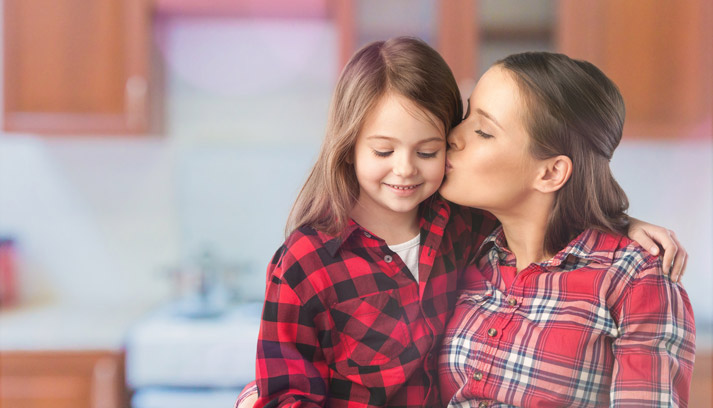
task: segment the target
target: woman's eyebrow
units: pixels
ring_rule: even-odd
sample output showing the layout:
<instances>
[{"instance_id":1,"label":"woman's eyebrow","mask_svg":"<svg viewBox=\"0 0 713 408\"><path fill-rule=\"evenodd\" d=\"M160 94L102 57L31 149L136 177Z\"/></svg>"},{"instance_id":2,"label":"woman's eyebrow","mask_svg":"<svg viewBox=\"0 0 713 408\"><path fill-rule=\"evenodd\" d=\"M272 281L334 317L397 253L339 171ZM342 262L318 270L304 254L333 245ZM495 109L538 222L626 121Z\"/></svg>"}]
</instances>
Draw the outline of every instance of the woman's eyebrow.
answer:
<instances>
[{"instance_id":1,"label":"woman's eyebrow","mask_svg":"<svg viewBox=\"0 0 713 408\"><path fill-rule=\"evenodd\" d=\"M499 123L493 116L479 108L475 111L479 114L485 117L491 121L500 128L503 129L501 125Z\"/></svg>"}]
</instances>

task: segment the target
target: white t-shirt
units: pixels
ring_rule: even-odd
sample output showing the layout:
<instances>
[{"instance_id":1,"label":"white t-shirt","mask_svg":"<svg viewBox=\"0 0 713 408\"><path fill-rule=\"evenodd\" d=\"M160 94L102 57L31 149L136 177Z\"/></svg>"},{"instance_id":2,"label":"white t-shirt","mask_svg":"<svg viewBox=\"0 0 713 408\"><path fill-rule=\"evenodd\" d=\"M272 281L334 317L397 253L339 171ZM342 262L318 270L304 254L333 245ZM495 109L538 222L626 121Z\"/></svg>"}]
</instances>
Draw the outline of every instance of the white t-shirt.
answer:
<instances>
[{"instance_id":1,"label":"white t-shirt","mask_svg":"<svg viewBox=\"0 0 713 408\"><path fill-rule=\"evenodd\" d=\"M401 244L389 245L389 248L396 253L397 253L414 277L417 282L419 281L418 267L419 263L419 254L420 234L409 240Z\"/></svg>"}]
</instances>

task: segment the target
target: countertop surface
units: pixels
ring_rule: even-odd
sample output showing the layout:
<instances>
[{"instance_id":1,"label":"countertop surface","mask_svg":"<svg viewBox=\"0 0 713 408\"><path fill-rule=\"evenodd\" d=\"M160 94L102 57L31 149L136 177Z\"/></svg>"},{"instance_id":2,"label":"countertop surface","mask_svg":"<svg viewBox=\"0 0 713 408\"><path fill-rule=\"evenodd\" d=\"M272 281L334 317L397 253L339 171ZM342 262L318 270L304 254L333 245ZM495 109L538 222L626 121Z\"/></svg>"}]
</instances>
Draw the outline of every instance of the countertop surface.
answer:
<instances>
[{"instance_id":1,"label":"countertop surface","mask_svg":"<svg viewBox=\"0 0 713 408\"><path fill-rule=\"evenodd\" d=\"M57 351L120 350L131 327L153 308L153 304L103 304L56 302L43 302L43 303L20 306L0 311L0 351Z\"/></svg>"}]
</instances>

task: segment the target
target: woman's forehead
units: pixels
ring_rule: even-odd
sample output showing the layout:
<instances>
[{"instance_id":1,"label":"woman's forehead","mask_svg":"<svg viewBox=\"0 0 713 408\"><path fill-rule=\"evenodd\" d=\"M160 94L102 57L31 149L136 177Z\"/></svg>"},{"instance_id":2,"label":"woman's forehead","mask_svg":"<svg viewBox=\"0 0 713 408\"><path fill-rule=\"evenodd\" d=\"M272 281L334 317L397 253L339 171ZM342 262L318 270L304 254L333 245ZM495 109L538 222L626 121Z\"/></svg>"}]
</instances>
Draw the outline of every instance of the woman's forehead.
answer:
<instances>
[{"instance_id":1,"label":"woman's forehead","mask_svg":"<svg viewBox=\"0 0 713 408\"><path fill-rule=\"evenodd\" d=\"M471 112L484 112L498 123L503 124L506 119L511 120L513 115L520 111L522 100L518 86L511 73L499 66L493 66L481 77L472 93L469 101Z\"/></svg>"}]
</instances>

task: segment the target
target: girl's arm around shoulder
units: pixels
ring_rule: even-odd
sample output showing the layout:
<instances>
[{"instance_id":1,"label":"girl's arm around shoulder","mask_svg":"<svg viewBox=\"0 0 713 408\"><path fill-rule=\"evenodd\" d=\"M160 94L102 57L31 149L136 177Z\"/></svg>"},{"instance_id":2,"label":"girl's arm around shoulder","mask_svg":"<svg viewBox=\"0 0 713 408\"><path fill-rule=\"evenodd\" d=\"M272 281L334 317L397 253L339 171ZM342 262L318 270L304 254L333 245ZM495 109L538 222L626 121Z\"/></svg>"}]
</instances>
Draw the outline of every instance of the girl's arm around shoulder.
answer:
<instances>
[{"instance_id":1,"label":"girl's arm around shoulder","mask_svg":"<svg viewBox=\"0 0 713 408\"><path fill-rule=\"evenodd\" d=\"M661 255L663 262L663 273L669 275L674 282L680 281L685 271L687 263L688 255L685 249L680 243L674 231L630 217L630 224L628 234L629 238L635 241L653 255Z\"/></svg>"},{"instance_id":2,"label":"girl's arm around shoulder","mask_svg":"<svg viewBox=\"0 0 713 408\"><path fill-rule=\"evenodd\" d=\"M672 281L662 274L660 258L635 252L644 251L637 245L630 245L628 249L636 246L639 250L629 253L630 259L622 258L614 265L631 268L628 281L612 312L618 323L619 335L613 343L614 364L610 394L612 406L624 405L637 406L687 406L695 353L695 324L691 305L687 294L681 285Z\"/></svg>"}]
</instances>

